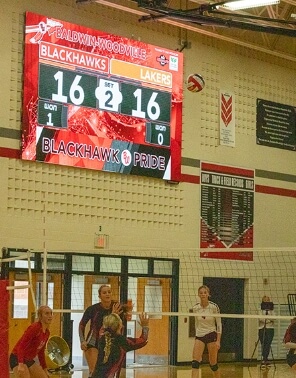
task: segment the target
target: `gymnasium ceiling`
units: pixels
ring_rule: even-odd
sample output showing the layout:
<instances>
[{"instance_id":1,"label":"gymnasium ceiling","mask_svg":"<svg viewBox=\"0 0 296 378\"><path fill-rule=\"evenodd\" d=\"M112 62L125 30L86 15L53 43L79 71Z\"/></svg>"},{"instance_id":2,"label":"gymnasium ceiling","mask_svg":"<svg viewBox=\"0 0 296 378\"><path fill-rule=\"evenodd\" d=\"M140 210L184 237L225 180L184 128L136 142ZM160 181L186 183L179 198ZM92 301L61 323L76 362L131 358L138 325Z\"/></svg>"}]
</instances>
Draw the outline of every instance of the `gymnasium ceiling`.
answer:
<instances>
[{"instance_id":1,"label":"gymnasium ceiling","mask_svg":"<svg viewBox=\"0 0 296 378\"><path fill-rule=\"evenodd\" d=\"M282 58L296 63L296 0L281 0L279 4L270 6L260 7L232 12L231 11L223 10L224 15L220 16L220 8L214 12L200 11L216 2L209 2L206 0L146 0L135 1L129 0L76 0L77 4L82 4L97 3L101 5L117 9L138 16L142 22L157 22L166 23L193 32L205 35L242 46L249 48L254 51L260 51L276 57ZM241 23L246 24L242 28L236 26ZM218 19L218 23L212 21ZM281 22L274 22L279 19ZM280 29L285 29L281 33Z\"/></svg>"}]
</instances>

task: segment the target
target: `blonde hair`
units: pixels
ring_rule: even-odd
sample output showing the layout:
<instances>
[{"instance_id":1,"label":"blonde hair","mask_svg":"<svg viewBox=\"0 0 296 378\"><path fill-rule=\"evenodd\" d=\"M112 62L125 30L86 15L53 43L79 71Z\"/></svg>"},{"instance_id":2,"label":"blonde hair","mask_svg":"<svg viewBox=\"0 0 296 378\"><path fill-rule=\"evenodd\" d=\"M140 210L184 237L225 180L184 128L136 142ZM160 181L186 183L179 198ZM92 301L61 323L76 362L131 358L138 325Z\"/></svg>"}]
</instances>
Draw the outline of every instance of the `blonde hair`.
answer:
<instances>
[{"instance_id":1,"label":"blonde hair","mask_svg":"<svg viewBox=\"0 0 296 378\"><path fill-rule=\"evenodd\" d=\"M112 342L112 335L114 335L122 326L122 321L118 314L112 313L111 314L103 318L103 326L105 330L104 335L105 339L104 356L103 363L105 364L108 360L110 355Z\"/></svg>"},{"instance_id":2,"label":"blonde hair","mask_svg":"<svg viewBox=\"0 0 296 378\"><path fill-rule=\"evenodd\" d=\"M99 289L98 292L98 293L100 297L103 288L109 288L111 291L111 286L107 284L102 284Z\"/></svg>"},{"instance_id":3,"label":"blonde hair","mask_svg":"<svg viewBox=\"0 0 296 378\"><path fill-rule=\"evenodd\" d=\"M198 289L198 293L199 293L201 289L205 289L208 293L210 296L210 290L208 286L204 285L200 286Z\"/></svg>"},{"instance_id":4,"label":"blonde hair","mask_svg":"<svg viewBox=\"0 0 296 378\"><path fill-rule=\"evenodd\" d=\"M39 307L37 311L37 315L39 322L42 318L42 316L43 312L44 312L49 309L52 313L52 309L49 306L45 305L43 305Z\"/></svg>"}]
</instances>

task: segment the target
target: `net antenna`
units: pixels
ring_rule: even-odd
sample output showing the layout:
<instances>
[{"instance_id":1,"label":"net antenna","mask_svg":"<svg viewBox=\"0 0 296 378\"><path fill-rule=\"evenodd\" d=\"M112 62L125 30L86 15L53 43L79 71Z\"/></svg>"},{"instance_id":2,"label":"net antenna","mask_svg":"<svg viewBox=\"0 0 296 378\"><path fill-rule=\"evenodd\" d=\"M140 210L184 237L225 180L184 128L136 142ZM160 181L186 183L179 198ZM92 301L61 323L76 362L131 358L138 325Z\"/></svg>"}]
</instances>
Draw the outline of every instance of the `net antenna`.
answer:
<instances>
[{"instance_id":1,"label":"net antenna","mask_svg":"<svg viewBox=\"0 0 296 378\"><path fill-rule=\"evenodd\" d=\"M296 294L288 294L287 296L288 302L288 306L290 315L292 316L296 316Z\"/></svg>"}]
</instances>

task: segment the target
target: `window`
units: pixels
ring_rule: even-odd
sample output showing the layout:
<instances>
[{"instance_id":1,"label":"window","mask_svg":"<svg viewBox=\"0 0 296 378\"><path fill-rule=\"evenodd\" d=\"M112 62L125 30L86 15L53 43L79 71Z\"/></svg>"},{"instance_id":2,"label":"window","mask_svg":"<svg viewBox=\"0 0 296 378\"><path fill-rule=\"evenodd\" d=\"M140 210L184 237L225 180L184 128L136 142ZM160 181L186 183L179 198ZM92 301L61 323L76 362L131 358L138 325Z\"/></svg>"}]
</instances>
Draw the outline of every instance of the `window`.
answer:
<instances>
[{"instance_id":1,"label":"window","mask_svg":"<svg viewBox=\"0 0 296 378\"><path fill-rule=\"evenodd\" d=\"M22 287L24 286L28 286L28 281L14 281L14 285L15 287L20 286L20 288L18 289L14 289L12 293L13 293L13 298L12 317L15 318L28 318L28 301L29 289L27 288Z\"/></svg>"}]
</instances>

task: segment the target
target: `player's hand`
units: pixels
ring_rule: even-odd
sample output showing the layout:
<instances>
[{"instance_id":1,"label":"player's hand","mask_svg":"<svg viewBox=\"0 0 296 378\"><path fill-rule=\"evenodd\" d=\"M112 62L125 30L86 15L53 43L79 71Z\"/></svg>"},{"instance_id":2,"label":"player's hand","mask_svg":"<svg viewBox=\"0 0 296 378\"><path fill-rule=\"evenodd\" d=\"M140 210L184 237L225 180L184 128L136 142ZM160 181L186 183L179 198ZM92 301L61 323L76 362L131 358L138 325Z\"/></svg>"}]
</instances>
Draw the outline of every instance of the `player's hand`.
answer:
<instances>
[{"instance_id":1,"label":"player's hand","mask_svg":"<svg viewBox=\"0 0 296 378\"><path fill-rule=\"evenodd\" d=\"M118 303L114 303L112 307L112 313L114 313L120 315L123 311L122 306L121 304L117 302Z\"/></svg>"},{"instance_id":2,"label":"player's hand","mask_svg":"<svg viewBox=\"0 0 296 378\"><path fill-rule=\"evenodd\" d=\"M149 325L149 318L147 313L141 313L139 316L139 324L143 327L148 327Z\"/></svg>"},{"instance_id":3,"label":"player's hand","mask_svg":"<svg viewBox=\"0 0 296 378\"><path fill-rule=\"evenodd\" d=\"M86 351L87 349L87 342L85 341L84 340L81 344L81 350Z\"/></svg>"},{"instance_id":4,"label":"player's hand","mask_svg":"<svg viewBox=\"0 0 296 378\"><path fill-rule=\"evenodd\" d=\"M218 351L220 348L220 341L216 341L216 346Z\"/></svg>"},{"instance_id":5,"label":"player's hand","mask_svg":"<svg viewBox=\"0 0 296 378\"><path fill-rule=\"evenodd\" d=\"M132 315L133 305L132 301L128 300L128 302L127 303L122 305L123 312L126 320L128 321L132 320Z\"/></svg>"}]
</instances>

